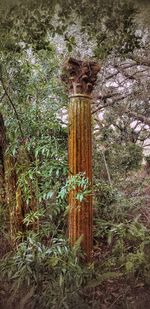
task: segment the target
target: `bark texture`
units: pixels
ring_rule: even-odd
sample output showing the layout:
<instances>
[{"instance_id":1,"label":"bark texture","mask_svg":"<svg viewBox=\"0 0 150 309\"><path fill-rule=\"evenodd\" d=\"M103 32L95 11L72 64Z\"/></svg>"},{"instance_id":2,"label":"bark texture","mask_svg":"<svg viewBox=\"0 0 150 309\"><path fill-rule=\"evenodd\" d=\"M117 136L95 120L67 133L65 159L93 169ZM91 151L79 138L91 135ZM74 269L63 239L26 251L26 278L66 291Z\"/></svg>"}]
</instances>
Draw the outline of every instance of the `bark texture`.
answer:
<instances>
[{"instance_id":1,"label":"bark texture","mask_svg":"<svg viewBox=\"0 0 150 309\"><path fill-rule=\"evenodd\" d=\"M0 116L0 205L2 205L2 207L5 203L5 182L4 165L4 155L6 140L5 132L5 128L3 118L1 113Z\"/></svg>"},{"instance_id":2,"label":"bark texture","mask_svg":"<svg viewBox=\"0 0 150 309\"><path fill-rule=\"evenodd\" d=\"M15 241L16 234L17 230L16 213L16 181L17 183L14 161L13 157L8 154L5 154L4 160L5 174L5 183L6 199L9 211L10 219L10 234L12 242L13 244Z\"/></svg>"}]
</instances>

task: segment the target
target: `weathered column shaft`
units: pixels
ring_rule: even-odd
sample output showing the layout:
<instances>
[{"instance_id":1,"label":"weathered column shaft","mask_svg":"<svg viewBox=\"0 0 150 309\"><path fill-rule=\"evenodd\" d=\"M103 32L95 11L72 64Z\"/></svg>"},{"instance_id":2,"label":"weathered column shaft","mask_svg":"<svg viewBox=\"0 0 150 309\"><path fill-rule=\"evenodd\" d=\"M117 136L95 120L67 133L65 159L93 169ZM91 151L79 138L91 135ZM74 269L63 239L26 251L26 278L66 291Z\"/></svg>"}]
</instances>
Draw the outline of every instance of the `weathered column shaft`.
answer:
<instances>
[{"instance_id":1,"label":"weathered column shaft","mask_svg":"<svg viewBox=\"0 0 150 309\"><path fill-rule=\"evenodd\" d=\"M92 182L92 149L91 126L91 110L90 97L82 95L76 95L71 97L70 96L69 111L69 132L68 151L69 171L70 175L75 175L81 172L85 172L85 175L88 179L90 185ZM69 194L69 235L70 243L73 245L80 236L83 236L82 245L84 251L89 258L92 248L92 194L88 195L83 202L79 202L76 198L76 191L71 191Z\"/></svg>"},{"instance_id":2,"label":"weathered column shaft","mask_svg":"<svg viewBox=\"0 0 150 309\"><path fill-rule=\"evenodd\" d=\"M69 175L72 176L81 173L85 173L85 175L88 179L90 188L92 185L92 149L91 126L91 98L90 96L96 81L100 66L93 61L83 61L70 58L64 66L64 74L61 79L67 84L70 97L69 108L69 140L68 144L69 164ZM90 193L80 202L77 198L77 194L80 189L79 187L69 192L69 239L72 246L81 235L83 238L81 244L84 252L86 256L86 260L90 262L92 250L92 194Z\"/></svg>"}]
</instances>

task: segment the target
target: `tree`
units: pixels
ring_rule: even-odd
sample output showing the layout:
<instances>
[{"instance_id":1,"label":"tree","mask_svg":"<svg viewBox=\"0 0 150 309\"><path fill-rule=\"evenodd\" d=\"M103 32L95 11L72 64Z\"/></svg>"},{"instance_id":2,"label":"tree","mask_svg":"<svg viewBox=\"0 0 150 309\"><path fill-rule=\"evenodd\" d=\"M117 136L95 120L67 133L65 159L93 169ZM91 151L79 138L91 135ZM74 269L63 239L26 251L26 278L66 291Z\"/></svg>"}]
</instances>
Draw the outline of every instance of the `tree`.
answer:
<instances>
[{"instance_id":1,"label":"tree","mask_svg":"<svg viewBox=\"0 0 150 309\"><path fill-rule=\"evenodd\" d=\"M1 40L2 48L6 48L8 50L20 50L21 46L20 43L23 42L28 45L32 44L38 50L44 48L48 48L49 43L47 33L51 35L59 34L64 36L66 43L70 51L75 44L75 39L69 32L69 27L73 24L81 27L81 33L85 33L88 34L89 41L94 38L96 44L95 51L95 57L104 58L113 51L125 54L132 51L134 48L139 46L139 38L135 31L135 25L134 18L137 10L131 2L124 0L107 1L101 0L95 1L94 7L91 1L87 1L85 6L85 1L77 1L75 2L71 0L66 3L66 1L27 1L25 4L18 0L17 2L6 11L7 13L2 15L1 28Z\"/></svg>"},{"instance_id":2,"label":"tree","mask_svg":"<svg viewBox=\"0 0 150 309\"><path fill-rule=\"evenodd\" d=\"M16 237L16 231L24 232L25 225L23 221L28 212L33 213L33 218L31 218L30 226L38 219L34 217L34 212L41 210L39 208L46 207L47 201L55 199L55 190L58 190L60 183L58 179L60 174L67 169L65 156L66 154L66 146L61 148L61 145L66 145L66 133L57 119L57 110L64 105L62 88L60 88L60 81L55 79L54 75L58 72L57 59L54 63L54 49L51 47L51 58L49 58L50 51L33 53L31 58L27 50L20 53L16 53L14 58L11 58L11 54L7 53L2 55L1 86L1 92L2 96L1 107L1 111L5 120L7 139L6 162L5 173L7 180L7 190L12 196L7 199L10 203L14 202L10 212L14 212L16 222L18 217L18 222L12 236ZM53 94L58 95L62 93L61 102L56 100ZM10 225L15 228L14 219ZM12 187L10 185L10 176L13 182ZM55 174L56 182L52 180Z\"/></svg>"},{"instance_id":3,"label":"tree","mask_svg":"<svg viewBox=\"0 0 150 309\"><path fill-rule=\"evenodd\" d=\"M116 135L116 141L120 143L125 143L129 142L133 143L137 143L142 146L146 147L149 136L149 79L150 74L149 63L149 58L143 55L142 59L138 56L138 51L137 54L133 54L132 58L127 58L126 60L122 60L116 57L107 62L101 71L101 77L103 81L102 85L97 87L97 91L95 93L95 102L93 105L93 115L95 115L97 126L100 126L101 130L105 132L106 129L110 130L110 138L113 132L114 138ZM100 120L103 114L103 121ZM98 133L98 127L97 129L97 135Z\"/></svg>"},{"instance_id":4,"label":"tree","mask_svg":"<svg viewBox=\"0 0 150 309\"><path fill-rule=\"evenodd\" d=\"M0 203L1 207L4 206L5 202L5 184L4 167L4 151L6 142L5 133L4 121L3 120L2 114L0 114Z\"/></svg>"}]
</instances>

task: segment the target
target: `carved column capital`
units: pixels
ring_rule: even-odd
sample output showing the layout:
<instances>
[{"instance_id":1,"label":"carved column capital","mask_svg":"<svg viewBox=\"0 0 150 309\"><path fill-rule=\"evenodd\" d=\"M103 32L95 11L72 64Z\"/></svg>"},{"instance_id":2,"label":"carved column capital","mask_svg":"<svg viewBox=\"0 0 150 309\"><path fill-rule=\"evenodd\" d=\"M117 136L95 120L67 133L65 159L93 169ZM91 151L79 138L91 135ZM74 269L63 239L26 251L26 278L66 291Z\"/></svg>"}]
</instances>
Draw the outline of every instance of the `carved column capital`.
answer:
<instances>
[{"instance_id":1,"label":"carved column capital","mask_svg":"<svg viewBox=\"0 0 150 309\"><path fill-rule=\"evenodd\" d=\"M85 61L77 60L73 58L70 58L64 66L64 74L62 75L62 79L65 83L68 89L69 93L69 95L74 95L81 94L90 95L94 87L97 77L97 75L100 70L100 65L93 61Z\"/></svg>"}]
</instances>

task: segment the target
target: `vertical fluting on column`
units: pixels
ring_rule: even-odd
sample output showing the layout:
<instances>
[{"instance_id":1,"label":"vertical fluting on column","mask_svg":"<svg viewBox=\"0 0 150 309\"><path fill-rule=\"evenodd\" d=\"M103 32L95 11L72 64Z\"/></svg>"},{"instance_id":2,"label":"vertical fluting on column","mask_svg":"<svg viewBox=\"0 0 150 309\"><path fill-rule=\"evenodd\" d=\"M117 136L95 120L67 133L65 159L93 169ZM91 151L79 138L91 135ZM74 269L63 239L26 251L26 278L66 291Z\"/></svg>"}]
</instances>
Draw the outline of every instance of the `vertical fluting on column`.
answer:
<instances>
[{"instance_id":1,"label":"vertical fluting on column","mask_svg":"<svg viewBox=\"0 0 150 309\"><path fill-rule=\"evenodd\" d=\"M89 181L89 185L91 188L92 180L92 153L91 120L91 101L90 97L82 95L76 95L70 97L69 110L69 128L68 151L68 155L69 175L71 176L75 175L79 173L85 173L85 175ZM92 194L90 194L80 203L76 198L76 190L69 192L69 239L72 246L80 236L83 236L82 242L82 246L85 253L88 259L90 259L92 248Z\"/></svg>"},{"instance_id":2,"label":"vertical fluting on column","mask_svg":"<svg viewBox=\"0 0 150 309\"><path fill-rule=\"evenodd\" d=\"M90 96L96 81L100 66L93 61L83 61L70 58L64 66L64 72L62 79L66 84L70 95L69 100L68 115L69 113L69 128L68 151L69 177L82 173L85 173L85 175L88 179L90 188L92 191L92 148L91 125L91 98ZM77 186L77 188L69 192L69 240L71 245L74 245L77 240L82 236L82 240L81 244L87 261L91 261L92 245L92 219L93 215L92 210L92 193L88 194L81 203L76 197L79 189Z\"/></svg>"}]
</instances>

